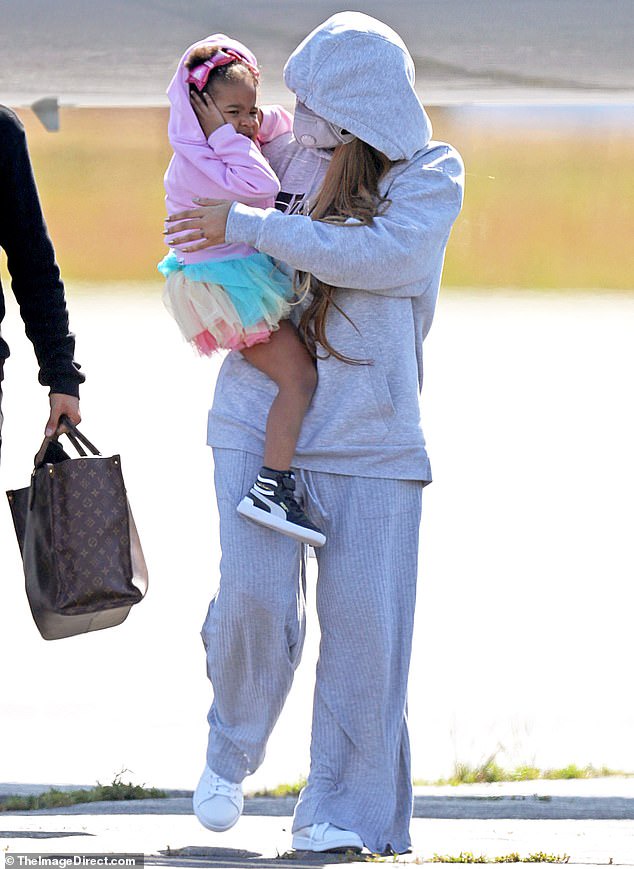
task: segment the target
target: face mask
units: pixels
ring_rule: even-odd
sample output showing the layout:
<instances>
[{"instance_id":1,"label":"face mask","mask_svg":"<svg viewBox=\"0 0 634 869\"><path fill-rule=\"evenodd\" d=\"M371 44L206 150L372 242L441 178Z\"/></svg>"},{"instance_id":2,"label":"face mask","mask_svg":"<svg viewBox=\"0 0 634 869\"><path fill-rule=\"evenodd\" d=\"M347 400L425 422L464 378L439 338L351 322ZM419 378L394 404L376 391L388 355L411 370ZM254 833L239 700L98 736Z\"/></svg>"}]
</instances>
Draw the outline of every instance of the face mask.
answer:
<instances>
[{"instance_id":1,"label":"face mask","mask_svg":"<svg viewBox=\"0 0 634 869\"><path fill-rule=\"evenodd\" d=\"M328 122L313 112L300 102L296 100L293 125L293 133L295 138L300 145L306 148L332 149L343 143L348 143L356 137L342 128Z\"/></svg>"}]
</instances>

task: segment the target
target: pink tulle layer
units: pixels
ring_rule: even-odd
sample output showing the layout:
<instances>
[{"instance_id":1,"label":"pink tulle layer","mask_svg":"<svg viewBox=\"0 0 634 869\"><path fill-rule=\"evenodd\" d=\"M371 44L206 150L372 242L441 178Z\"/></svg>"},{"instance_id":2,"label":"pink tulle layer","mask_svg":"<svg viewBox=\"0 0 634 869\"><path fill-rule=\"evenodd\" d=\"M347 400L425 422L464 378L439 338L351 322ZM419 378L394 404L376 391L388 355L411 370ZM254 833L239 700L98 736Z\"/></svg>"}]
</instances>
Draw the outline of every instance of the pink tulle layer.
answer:
<instances>
[{"instance_id":1,"label":"pink tulle layer","mask_svg":"<svg viewBox=\"0 0 634 869\"><path fill-rule=\"evenodd\" d=\"M265 286L253 286L250 295L245 291L257 313L248 323L243 322L228 292L220 284L190 280L180 268L168 274L164 290L163 299L166 306L178 324L184 337L194 346L201 355L210 356L219 350L241 350L268 341L272 332L277 330L280 319L288 315L290 308L289 302L274 290Z\"/></svg>"},{"instance_id":2,"label":"pink tulle layer","mask_svg":"<svg viewBox=\"0 0 634 869\"><path fill-rule=\"evenodd\" d=\"M194 337L193 342L198 351L201 355L210 356L219 349L243 350L255 345L268 342L271 334L270 330L264 328L260 331L246 334L240 334L236 333L232 336L227 336L223 342L222 347L209 331L205 330Z\"/></svg>"}]
</instances>

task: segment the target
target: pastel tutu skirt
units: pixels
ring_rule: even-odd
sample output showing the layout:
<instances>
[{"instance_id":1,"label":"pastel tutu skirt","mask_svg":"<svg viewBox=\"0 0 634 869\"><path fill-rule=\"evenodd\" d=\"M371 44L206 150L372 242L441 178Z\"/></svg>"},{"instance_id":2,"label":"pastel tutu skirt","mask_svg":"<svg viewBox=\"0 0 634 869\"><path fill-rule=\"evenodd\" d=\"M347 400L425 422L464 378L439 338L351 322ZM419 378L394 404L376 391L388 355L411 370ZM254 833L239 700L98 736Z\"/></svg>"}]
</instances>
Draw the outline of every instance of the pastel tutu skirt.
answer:
<instances>
[{"instance_id":1,"label":"pastel tutu skirt","mask_svg":"<svg viewBox=\"0 0 634 869\"><path fill-rule=\"evenodd\" d=\"M266 254L255 253L247 257L187 264L179 263L175 252L171 251L158 265L159 271L167 278L162 299L187 341L193 344L202 355L210 355L219 349L240 350L268 341L270 334L278 328L279 321L289 315L293 294L291 281Z\"/></svg>"}]
</instances>

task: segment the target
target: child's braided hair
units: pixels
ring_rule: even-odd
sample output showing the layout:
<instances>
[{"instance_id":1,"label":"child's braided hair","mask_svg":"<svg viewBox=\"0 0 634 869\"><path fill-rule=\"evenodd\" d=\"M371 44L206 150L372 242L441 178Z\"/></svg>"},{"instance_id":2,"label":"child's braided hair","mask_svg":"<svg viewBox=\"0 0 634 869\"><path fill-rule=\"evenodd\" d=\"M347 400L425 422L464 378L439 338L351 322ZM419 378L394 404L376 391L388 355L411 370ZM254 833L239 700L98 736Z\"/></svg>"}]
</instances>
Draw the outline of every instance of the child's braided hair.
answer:
<instances>
[{"instance_id":1,"label":"child's braided hair","mask_svg":"<svg viewBox=\"0 0 634 869\"><path fill-rule=\"evenodd\" d=\"M214 83L218 81L231 82L243 80L246 74L251 77L253 84L257 87L258 81L252 70L244 63L239 58L229 63L210 70L208 79L203 91L209 94L213 89ZM198 46L191 51L183 64L187 69L191 70L201 65L212 58L219 51L225 50L221 45L208 44Z\"/></svg>"}]
</instances>

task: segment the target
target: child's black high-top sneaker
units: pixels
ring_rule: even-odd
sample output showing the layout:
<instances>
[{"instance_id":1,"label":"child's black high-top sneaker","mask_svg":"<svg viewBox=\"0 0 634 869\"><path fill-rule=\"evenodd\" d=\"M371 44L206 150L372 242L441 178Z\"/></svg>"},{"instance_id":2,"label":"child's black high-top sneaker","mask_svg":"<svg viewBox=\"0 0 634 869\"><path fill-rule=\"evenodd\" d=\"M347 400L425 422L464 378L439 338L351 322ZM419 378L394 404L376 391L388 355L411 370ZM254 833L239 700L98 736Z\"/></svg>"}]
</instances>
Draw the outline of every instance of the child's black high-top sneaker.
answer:
<instances>
[{"instance_id":1,"label":"child's black high-top sneaker","mask_svg":"<svg viewBox=\"0 0 634 869\"><path fill-rule=\"evenodd\" d=\"M263 467L252 487L239 504L236 510L240 515L266 527L294 538L299 541L320 548L327 540L322 531L309 520L295 498L295 479L293 473L276 471Z\"/></svg>"}]
</instances>

